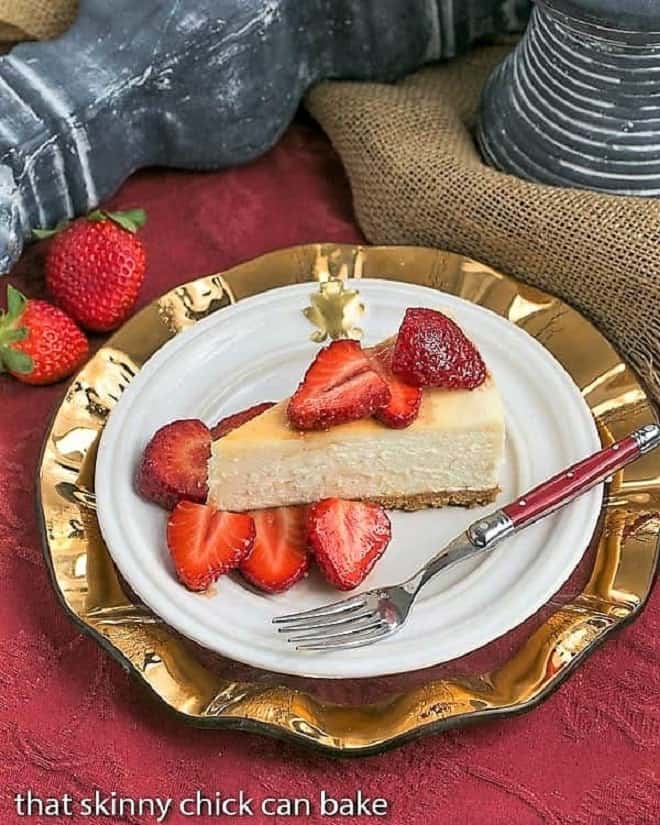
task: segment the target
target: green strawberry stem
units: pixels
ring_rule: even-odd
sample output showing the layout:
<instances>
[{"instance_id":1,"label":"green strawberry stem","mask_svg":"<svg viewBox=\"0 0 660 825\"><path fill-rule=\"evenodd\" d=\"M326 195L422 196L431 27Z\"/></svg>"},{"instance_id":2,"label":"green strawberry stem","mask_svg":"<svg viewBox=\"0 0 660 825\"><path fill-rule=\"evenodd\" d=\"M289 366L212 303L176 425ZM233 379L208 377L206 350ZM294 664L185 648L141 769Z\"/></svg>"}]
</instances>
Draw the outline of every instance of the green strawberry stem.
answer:
<instances>
[{"instance_id":1,"label":"green strawberry stem","mask_svg":"<svg viewBox=\"0 0 660 825\"><path fill-rule=\"evenodd\" d=\"M132 209L125 211L114 211L112 212L97 210L88 215L88 220L97 222L110 219L122 228L134 234L147 223L147 215L145 209Z\"/></svg>"},{"instance_id":2,"label":"green strawberry stem","mask_svg":"<svg viewBox=\"0 0 660 825\"><path fill-rule=\"evenodd\" d=\"M33 362L31 357L20 350L14 349L11 345L26 338L28 334L28 329L17 325L28 301L21 292L9 284L7 290L7 312L0 312L0 372L9 371L24 374L30 373L33 367Z\"/></svg>"},{"instance_id":3,"label":"green strawberry stem","mask_svg":"<svg viewBox=\"0 0 660 825\"><path fill-rule=\"evenodd\" d=\"M107 220L111 220L125 230L134 234L147 223L147 215L146 210L139 208L122 211L113 211L95 210L88 215L87 219L93 222L101 222ZM70 221L64 219L53 229L38 228L33 230L33 237L37 240L41 240L50 238L58 234L70 225Z\"/></svg>"},{"instance_id":4,"label":"green strawberry stem","mask_svg":"<svg viewBox=\"0 0 660 825\"><path fill-rule=\"evenodd\" d=\"M46 239L54 236L58 234L70 225L70 221L66 220L60 221L54 229L48 229L38 228L32 230L33 238L36 240Z\"/></svg>"},{"instance_id":5,"label":"green strawberry stem","mask_svg":"<svg viewBox=\"0 0 660 825\"><path fill-rule=\"evenodd\" d=\"M7 319L10 321L18 320L24 309L27 302L26 297L17 289L10 284L7 286L7 305L8 303Z\"/></svg>"}]
</instances>

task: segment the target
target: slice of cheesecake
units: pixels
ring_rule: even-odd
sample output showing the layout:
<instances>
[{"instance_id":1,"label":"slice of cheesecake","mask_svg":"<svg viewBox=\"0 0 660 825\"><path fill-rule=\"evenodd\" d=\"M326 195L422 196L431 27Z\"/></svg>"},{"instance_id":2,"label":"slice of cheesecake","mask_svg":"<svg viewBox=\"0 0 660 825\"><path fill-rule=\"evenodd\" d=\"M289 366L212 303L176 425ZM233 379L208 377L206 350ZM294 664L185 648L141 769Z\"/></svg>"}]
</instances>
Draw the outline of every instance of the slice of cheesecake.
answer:
<instances>
[{"instance_id":1,"label":"slice of cheesecake","mask_svg":"<svg viewBox=\"0 0 660 825\"><path fill-rule=\"evenodd\" d=\"M491 376L474 390L425 389L417 419L406 429L392 429L369 417L318 431L299 431L291 428L285 400L213 443L209 469L209 503L222 510L239 511L313 502L330 497L375 501L391 508L410 510L447 505L483 505L493 501L499 491L498 473L504 454L504 417L502 400Z\"/></svg>"}]
</instances>

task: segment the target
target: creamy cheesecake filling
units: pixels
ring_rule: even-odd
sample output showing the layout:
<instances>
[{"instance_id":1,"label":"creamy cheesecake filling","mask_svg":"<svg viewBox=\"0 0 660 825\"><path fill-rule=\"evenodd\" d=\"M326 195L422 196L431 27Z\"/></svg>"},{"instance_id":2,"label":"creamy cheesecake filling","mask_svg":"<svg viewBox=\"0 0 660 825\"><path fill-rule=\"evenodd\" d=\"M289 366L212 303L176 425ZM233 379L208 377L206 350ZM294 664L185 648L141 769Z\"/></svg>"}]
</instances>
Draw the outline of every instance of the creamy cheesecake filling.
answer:
<instances>
[{"instance_id":1,"label":"creamy cheesecake filling","mask_svg":"<svg viewBox=\"0 0 660 825\"><path fill-rule=\"evenodd\" d=\"M318 432L298 432L289 426L286 416L286 400L214 443L209 468L209 502L220 509L234 511L312 502L331 496L399 502L404 506L407 499L433 504L433 493L444 503L479 503L492 499L498 488L498 473L504 450L504 425L501 401L493 380L472 391L426 390L417 421L404 430L391 429L370 418ZM441 495L455 492L463 495Z\"/></svg>"},{"instance_id":2,"label":"creamy cheesecake filling","mask_svg":"<svg viewBox=\"0 0 660 825\"><path fill-rule=\"evenodd\" d=\"M232 456L231 452L220 451L212 465L213 481L209 495L211 503L223 510L238 510L312 502L331 496L353 499L398 498L436 491L481 490L497 487L497 473L501 451L498 433L420 433L403 436L398 430L376 444L370 437L357 437L350 442L286 443L271 458L257 451L247 456Z\"/></svg>"}]
</instances>

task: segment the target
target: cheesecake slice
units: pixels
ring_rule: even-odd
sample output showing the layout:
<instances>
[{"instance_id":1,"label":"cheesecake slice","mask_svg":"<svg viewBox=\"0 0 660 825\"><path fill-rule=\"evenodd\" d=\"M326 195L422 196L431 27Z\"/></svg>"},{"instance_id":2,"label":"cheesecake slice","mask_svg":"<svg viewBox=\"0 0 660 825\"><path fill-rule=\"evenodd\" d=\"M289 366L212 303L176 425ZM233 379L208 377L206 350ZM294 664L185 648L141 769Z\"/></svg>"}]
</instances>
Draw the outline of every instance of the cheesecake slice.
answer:
<instances>
[{"instance_id":1,"label":"cheesecake slice","mask_svg":"<svg viewBox=\"0 0 660 825\"><path fill-rule=\"evenodd\" d=\"M287 401L281 402L213 443L208 476L208 502L220 510L239 511L314 502L327 497L373 501L390 508L409 510L448 505L482 505L492 502L499 491L498 474L504 452L504 418L502 400L491 376L473 390L425 389L417 419L406 429L392 429L369 417L318 431L298 431L291 427L287 415Z\"/></svg>"}]
</instances>

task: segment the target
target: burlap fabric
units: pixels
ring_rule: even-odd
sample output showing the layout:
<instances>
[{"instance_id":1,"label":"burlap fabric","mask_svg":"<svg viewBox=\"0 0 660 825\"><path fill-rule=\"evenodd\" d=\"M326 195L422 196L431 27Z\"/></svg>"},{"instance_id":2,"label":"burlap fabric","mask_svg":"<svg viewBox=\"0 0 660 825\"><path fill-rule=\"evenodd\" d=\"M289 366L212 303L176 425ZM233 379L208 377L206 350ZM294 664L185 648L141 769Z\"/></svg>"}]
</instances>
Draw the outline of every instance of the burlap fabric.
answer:
<instances>
[{"instance_id":1,"label":"burlap fabric","mask_svg":"<svg viewBox=\"0 0 660 825\"><path fill-rule=\"evenodd\" d=\"M55 36L65 30L75 18L77 12L78 0L0 0L0 41L12 42L22 39L47 39Z\"/></svg>"},{"instance_id":2,"label":"burlap fabric","mask_svg":"<svg viewBox=\"0 0 660 825\"><path fill-rule=\"evenodd\" d=\"M336 82L320 84L307 95L306 105L330 137L342 159L351 181L357 218L368 239L375 244L415 244L435 246L468 255L560 296L592 319L644 377L660 402L660 201L605 196L590 192L534 185L485 167L471 139L481 87L493 66L503 58L511 44L478 48L462 59L422 71L395 85ZM16 28L4 31L6 36L49 37L63 31L75 15L77 0L0 0L0 21Z\"/></svg>"}]
</instances>

